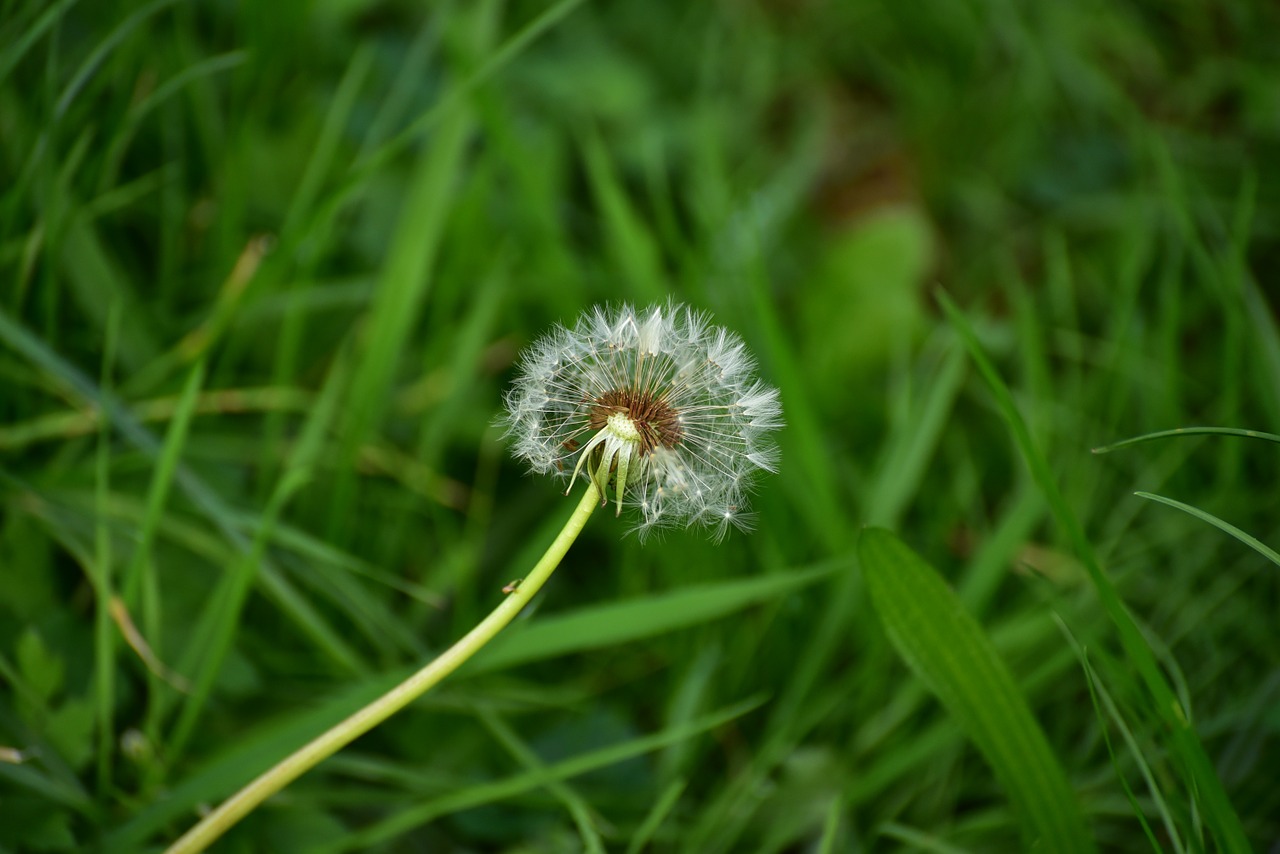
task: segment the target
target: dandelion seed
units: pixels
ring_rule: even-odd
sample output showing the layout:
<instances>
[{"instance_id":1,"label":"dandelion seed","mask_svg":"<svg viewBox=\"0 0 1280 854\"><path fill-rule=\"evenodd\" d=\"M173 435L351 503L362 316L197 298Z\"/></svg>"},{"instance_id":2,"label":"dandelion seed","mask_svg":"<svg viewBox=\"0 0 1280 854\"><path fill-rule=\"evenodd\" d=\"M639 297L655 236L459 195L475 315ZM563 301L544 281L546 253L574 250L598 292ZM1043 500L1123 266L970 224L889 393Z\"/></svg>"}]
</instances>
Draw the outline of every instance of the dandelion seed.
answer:
<instances>
[{"instance_id":1,"label":"dandelion seed","mask_svg":"<svg viewBox=\"0 0 1280 854\"><path fill-rule=\"evenodd\" d=\"M718 540L732 527L748 528L750 517L743 510L753 474L759 469L776 471L777 453L771 435L782 423L778 391L754 377L754 361L739 337L725 329L711 325L707 316L675 302L638 311L630 306L592 308L570 328L558 326L531 346L522 359L519 376L506 397L506 435L514 440L513 453L537 471L568 480L568 491L580 476L594 480L604 501L611 485L618 515L625 504L639 509L641 536L661 527L700 525L711 528Z\"/></svg>"}]
</instances>

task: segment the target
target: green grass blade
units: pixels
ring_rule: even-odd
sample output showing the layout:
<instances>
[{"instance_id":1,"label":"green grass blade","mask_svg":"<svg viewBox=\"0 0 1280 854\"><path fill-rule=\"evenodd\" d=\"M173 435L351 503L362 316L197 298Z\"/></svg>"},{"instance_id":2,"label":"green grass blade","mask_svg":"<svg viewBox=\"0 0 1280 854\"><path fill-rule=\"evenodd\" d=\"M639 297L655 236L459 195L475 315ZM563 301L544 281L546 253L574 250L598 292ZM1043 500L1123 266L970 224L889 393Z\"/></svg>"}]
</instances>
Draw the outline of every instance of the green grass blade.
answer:
<instances>
[{"instance_id":1,"label":"green grass blade","mask_svg":"<svg viewBox=\"0 0 1280 854\"><path fill-rule=\"evenodd\" d=\"M817 854L835 854L840 836L840 826L841 804L838 799L833 799L829 806L824 820L823 833L817 847Z\"/></svg>"},{"instance_id":2,"label":"green grass blade","mask_svg":"<svg viewBox=\"0 0 1280 854\"><path fill-rule=\"evenodd\" d=\"M984 756L1019 812L1027 845L1046 852L1088 852L1094 849L1074 791L1020 690L977 622L965 611L954 594L938 574L890 532L872 527L861 534L858 551L869 594L894 646L916 674L933 691Z\"/></svg>"},{"instance_id":3,"label":"green grass blade","mask_svg":"<svg viewBox=\"0 0 1280 854\"><path fill-rule=\"evenodd\" d=\"M1042 524L1046 511L1045 504L1039 492L1028 482L1023 482L1018 488L1001 511L999 518L970 560L963 579L957 581L957 594L967 610L979 616L986 614L1001 585L1008 577L1008 567L1016 560L1019 549L1031 539L1038 525Z\"/></svg>"},{"instance_id":4,"label":"green grass blade","mask_svg":"<svg viewBox=\"0 0 1280 854\"><path fill-rule=\"evenodd\" d=\"M50 802L64 805L91 817L96 806L85 791L38 769L29 764L16 764L8 762L0 762L0 782L6 783L6 796L12 798L17 791L25 790L46 799Z\"/></svg>"},{"instance_id":5,"label":"green grass blade","mask_svg":"<svg viewBox=\"0 0 1280 854\"><path fill-rule=\"evenodd\" d=\"M1095 454L1103 454L1134 445L1150 441L1179 436L1208 435L1219 435L1261 439L1272 442L1280 443L1280 435L1264 432L1238 428L1216 427L1186 427L1148 433L1098 447L1091 451Z\"/></svg>"},{"instance_id":6,"label":"green grass blade","mask_svg":"<svg viewBox=\"0 0 1280 854\"><path fill-rule=\"evenodd\" d=\"M904 844L906 850L925 852L932 854L966 854L967 849L946 843L932 834L895 822L887 822L878 828L879 833L886 838L896 840Z\"/></svg>"},{"instance_id":7,"label":"green grass blade","mask_svg":"<svg viewBox=\"0 0 1280 854\"><path fill-rule=\"evenodd\" d=\"M151 479L146 500L145 516L138 532L138 541L123 577L122 594L130 605L134 604L140 588L146 584L143 575L148 558L181 455L200 390L204 384L205 364L202 360L193 367L181 392ZM148 630L155 630L154 615L149 615L143 623Z\"/></svg>"},{"instance_id":8,"label":"green grass blade","mask_svg":"<svg viewBox=\"0 0 1280 854\"><path fill-rule=\"evenodd\" d=\"M546 766L533 750L528 747L497 712L486 706L481 706L476 709L478 717L495 738L528 772L541 777L543 786L565 805L578 827L584 848L590 854L604 854L605 850L589 806L583 797L562 780L552 778L547 772Z\"/></svg>"},{"instance_id":9,"label":"green grass blade","mask_svg":"<svg viewBox=\"0 0 1280 854\"><path fill-rule=\"evenodd\" d=\"M1256 538L1233 525L1198 508L1170 498L1147 492L1138 491L1134 495L1181 510L1216 527L1248 546L1273 563L1280 567L1280 553L1266 545Z\"/></svg>"},{"instance_id":10,"label":"green grass blade","mask_svg":"<svg viewBox=\"0 0 1280 854\"><path fill-rule=\"evenodd\" d=\"M339 842L325 852L370 850L376 846L442 816L516 796L536 788L547 778L559 780L567 779L660 749L723 725L751 711L762 703L763 699L752 699L707 715L689 724L668 728L656 733L576 756L550 766L540 773L527 772L511 777L462 789L395 814Z\"/></svg>"},{"instance_id":11,"label":"green grass blade","mask_svg":"<svg viewBox=\"0 0 1280 854\"><path fill-rule=\"evenodd\" d=\"M1154 711L1164 723L1172 741L1172 749L1183 765L1187 785L1209 820L1210 828L1221 849L1232 854L1252 851L1240 820L1182 705L1175 695L1142 633L1112 583L1103 570L1079 520L1067 502L1057 483L1046 457L1033 439L1009 389L984 351L967 319L945 293L939 291L938 298L950 321L962 337L975 363L995 397L997 407L1005 421L1034 479L1044 494L1053 515L1088 572L1102 604L1117 629L1127 658L1140 675L1151 697Z\"/></svg>"},{"instance_id":12,"label":"green grass blade","mask_svg":"<svg viewBox=\"0 0 1280 854\"><path fill-rule=\"evenodd\" d=\"M126 378L154 358L159 349L157 335L135 287L123 271L94 224L81 217L74 217L68 222L59 253L59 261L66 278L68 289L84 313L98 326L104 329L111 305L118 303L123 306L123 315L129 318L129 334L120 339L117 355ZM75 207L79 203L65 194L59 201L59 206Z\"/></svg>"},{"instance_id":13,"label":"green grass blade","mask_svg":"<svg viewBox=\"0 0 1280 854\"><path fill-rule=\"evenodd\" d=\"M6 694L0 694L0 732L22 744L21 761L14 763L10 755L0 762L0 781L6 780L46 795L100 823L101 807L90 795L77 773L50 739L40 720L33 726L24 720L20 712L11 708L10 698L26 703L44 720L48 720L51 712L46 695L22 675L21 667L0 654L0 684L7 684L11 690ZM84 542L76 541L64 545L93 584L98 582L94 556ZM1 806L10 800L7 791Z\"/></svg>"},{"instance_id":14,"label":"green grass blade","mask_svg":"<svg viewBox=\"0 0 1280 854\"><path fill-rule=\"evenodd\" d=\"M907 419L893 434L895 440L889 446L871 489L871 499L867 502L868 524L893 527L918 490L948 423L948 419L967 373L967 363L962 350L953 342L936 373L929 378L927 397L917 405L911 407Z\"/></svg>"},{"instance_id":15,"label":"green grass blade","mask_svg":"<svg viewBox=\"0 0 1280 854\"><path fill-rule=\"evenodd\" d=\"M651 840L679 800L687 785L687 780L681 778L673 781L658 797L650 810L631 837L625 854L639 854Z\"/></svg>"},{"instance_id":16,"label":"green grass blade","mask_svg":"<svg viewBox=\"0 0 1280 854\"><path fill-rule=\"evenodd\" d=\"M599 209L607 243L617 265L629 284L629 291L633 299L644 302L660 301L665 294L657 247L653 236L644 224L644 219L636 210L619 180L617 170L606 148L595 133L587 133L582 142L582 151L594 200Z\"/></svg>"},{"instance_id":17,"label":"green grass blade","mask_svg":"<svg viewBox=\"0 0 1280 854\"><path fill-rule=\"evenodd\" d=\"M549 7L514 34L496 50L477 68L458 84L444 100L418 116L402 131L356 164L354 184L362 183L369 173L380 167L406 149L424 133L461 104L477 88L500 71L584 2L584 0L561 0Z\"/></svg>"},{"instance_id":18,"label":"green grass blade","mask_svg":"<svg viewBox=\"0 0 1280 854\"><path fill-rule=\"evenodd\" d=\"M0 309L0 342L8 345L30 362L45 371L83 403L107 411L115 430L147 456L154 459L162 452L159 440L139 422L115 395L104 391L83 373L5 312ZM271 564L264 564L261 579L266 592L289 618L297 623L333 661L353 673L363 671L360 658L337 631L297 591ZM191 470L179 465L175 473L175 481L182 492L241 554L249 551L252 542L242 533L231 509L221 496Z\"/></svg>"},{"instance_id":19,"label":"green grass blade","mask_svg":"<svg viewBox=\"0 0 1280 854\"><path fill-rule=\"evenodd\" d=\"M1111 738L1108 718L1119 730L1151 793L1153 801L1162 818L1165 830L1177 854L1185 854L1185 849L1170 811L1162 794L1132 732L1088 659L1086 652L1060 619L1059 625L1076 655L1085 674L1090 696L1112 767L1139 822L1154 851L1163 851L1121 767Z\"/></svg>"},{"instance_id":20,"label":"green grass blade","mask_svg":"<svg viewBox=\"0 0 1280 854\"><path fill-rule=\"evenodd\" d=\"M95 594L94 647L94 689L96 705L97 753L97 782L99 791L104 793L110 790L112 783L111 755L115 734L115 662L116 638L110 615L111 603L114 593L112 542L107 509L110 486L111 435L109 419L103 418L97 444L95 480L95 541L92 578ZM104 388L110 388L112 381L112 367L121 318L118 306L110 312L101 371L101 382Z\"/></svg>"},{"instance_id":21,"label":"green grass blade","mask_svg":"<svg viewBox=\"0 0 1280 854\"><path fill-rule=\"evenodd\" d=\"M1258 366L1262 389L1257 398L1272 422L1280 422L1280 366L1280 332L1267 298L1253 279L1246 277L1242 283L1243 297L1246 308L1246 314L1252 326L1254 359Z\"/></svg>"},{"instance_id":22,"label":"green grass blade","mask_svg":"<svg viewBox=\"0 0 1280 854\"><path fill-rule=\"evenodd\" d=\"M125 123L119 128L110 142L104 159L106 163L98 183L102 196L94 200L92 207L97 212L101 211L105 199L111 195L118 195L121 188L109 189L118 181L121 163L138 127L149 113L159 108L186 88L207 78L234 69L249 60L246 51L232 51L194 63L159 86L146 97L131 106Z\"/></svg>"},{"instance_id":23,"label":"green grass blade","mask_svg":"<svg viewBox=\"0 0 1280 854\"><path fill-rule=\"evenodd\" d=\"M448 114L427 153L423 155L408 189L395 234L379 278L376 293L362 337L364 347L357 361L344 421L339 480L332 493L331 516L339 541L351 523L348 515L358 454L383 417L394 378L414 323L426 299L433 280L432 267L440 249L450 208L453 185L463 170L465 144L473 128L472 111L464 105Z\"/></svg>"},{"instance_id":24,"label":"green grass blade","mask_svg":"<svg viewBox=\"0 0 1280 854\"><path fill-rule=\"evenodd\" d=\"M133 852L167 825L192 813L198 805L219 799L293 751L297 747L399 683L410 673L408 669L346 688L341 695L328 699L317 707L279 720L229 744L229 749L192 776L170 789L165 798L155 801L106 836L101 849L109 854ZM545 784L546 780L564 780L646 753L656 751L722 725L751 712L765 701L754 697L691 721L633 740L585 754L546 767L539 773L529 772L461 790L380 822L359 835L343 840L341 850L358 850L377 839L391 837L445 814L515 796Z\"/></svg>"},{"instance_id":25,"label":"green grass blade","mask_svg":"<svg viewBox=\"0 0 1280 854\"><path fill-rule=\"evenodd\" d=\"M201 358L191 370L181 392L156 463L148 490L144 515L133 554L123 576L122 593L128 607L141 602L143 631L153 654L161 661L165 656L160 635L162 605L157 581L152 563L152 551L169 493L180 462L197 402L205 381L206 363ZM148 693L145 731L152 744L159 742L163 705L168 693L166 684L159 674L149 668L147 677Z\"/></svg>"},{"instance_id":26,"label":"green grass blade","mask_svg":"<svg viewBox=\"0 0 1280 854\"><path fill-rule=\"evenodd\" d=\"M63 2L48 7L39 18L20 36L0 51L0 84L4 80L30 49L78 0L63 0Z\"/></svg>"},{"instance_id":27,"label":"green grass blade","mask_svg":"<svg viewBox=\"0 0 1280 854\"><path fill-rule=\"evenodd\" d=\"M298 232L301 225L312 214L324 183L334 169L334 164L341 151L340 144L352 110L368 75L374 57L371 51L363 50L353 55L340 82L315 140L299 185L290 202L281 229L282 238L291 242L296 241L300 236Z\"/></svg>"},{"instance_id":28,"label":"green grass blade","mask_svg":"<svg viewBox=\"0 0 1280 854\"><path fill-rule=\"evenodd\" d=\"M139 850L147 839L175 821L185 821L196 813L199 805L217 801L255 777L298 747L402 681L411 671L407 668L372 680L356 682L344 687L337 695L314 698L314 704L305 709L254 727L233 741L223 742L221 750L194 773L168 788L165 797L155 800L133 814L128 821L112 830L104 838L101 849L106 852L133 852Z\"/></svg>"},{"instance_id":29,"label":"green grass blade","mask_svg":"<svg viewBox=\"0 0 1280 854\"><path fill-rule=\"evenodd\" d=\"M234 641L245 600L262 568L266 550L278 519L291 499L311 478L336 415L342 394L346 389L346 375L340 360L331 373L263 512L250 549L244 553L221 583L195 635L187 660L194 661L199 655L200 667L193 677L194 689L187 697L167 745L171 761L178 755L190 736L201 712L211 693L214 681Z\"/></svg>"},{"instance_id":30,"label":"green grass blade","mask_svg":"<svg viewBox=\"0 0 1280 854\"><path fill-rule=\"evenodd\" d=\"M764 362L784 393L788 424L779 441L784 458L794 460L799 476L778 486L791 489L789 497L799 518L808 522L807 536L820 545L824 554L847 555L854 532L847 523L848 500L841 487L840 474L827 452L830 425L824 423L808 372L778 318L763 269L753 268L749 293ZM822 613L797 657L797 662L785 688L770 709L770 728L779 747L771 754L779 760L791 751L784 742L795 741L789 730L832 658L845 642L843 630L850 619L861 586L855 572L834 580ZM743 780L744 791L750 786Z\"/></svg>"},{"instance_id":31,"label":"green grass blade","mask_svg":"<svg viewBox=\"0 0 1280 854\"><path fill-rule=\"evenodd\" d=\"M124 40L131 32L167 6L174 4L178 0L157 0L151 4L135 11L113 29L84 61L74 76L64 89L55 107L55 115L61 117L107 58Z\"/></svg>"},{"instance_id":32,"label":"green grass blade","mask_svg":"<svg viewBox=\"0 0 1280 854\"><path fill-rule=\"evenodd\" d=\"M271 545L289 550L318 571L328 574L341 573L366 578L432 607L442 607L444 600L439 594L393 571L383 569L345 552L304 531L282 522L276 522ZM256 515L242 514L238 519L248 531L255 530L260 521Z\"/></svg>"},{"instance_id":33,"label":"green grass blade","mask_svg":"<svg viewBox=\"0 0 1280 854\"><path fill-rule=\"evenodd\" d=\"M629 642L704 623L757 603L780 597L820 580L846 564L839 563L805 571L751 579L692 586L679 590L624 602L603 604L560 615L540 616L536 622L524 623L519 631L509 630L487 646L463 672L472 673L489 671L576 652Z\"/></svg>"}]
</instances>

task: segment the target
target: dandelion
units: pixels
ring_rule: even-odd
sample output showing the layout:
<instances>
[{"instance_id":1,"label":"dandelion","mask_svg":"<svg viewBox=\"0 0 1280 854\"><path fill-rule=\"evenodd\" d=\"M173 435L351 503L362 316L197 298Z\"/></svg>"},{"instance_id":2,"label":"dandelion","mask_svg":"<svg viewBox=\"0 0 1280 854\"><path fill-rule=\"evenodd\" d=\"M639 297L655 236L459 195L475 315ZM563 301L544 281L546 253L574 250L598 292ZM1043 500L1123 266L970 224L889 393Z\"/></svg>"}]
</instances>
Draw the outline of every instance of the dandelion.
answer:
<instances>
[{"instance_id":1,"label":"dandelion","mask_svg":"<svg viewBox=\"0 0 1280 854\"><path fill-rule=\"evenodd\" d=\"M514 453L538 473L550 473L567 480L569 490L581 474L593 480L604 502L611 483L618 515L625 503L639 508L641 534L672 525L699 525L713 528L718 539L732 526L747 527L746 498L755 472L776 470L776 449L770 434L782 424L778 392L754 376L754 361L739 337L711 323L707 316L675 302L643 309L596 307L581 316L572 328L557 327L533 344L523 358L519 376L507 397L505 422Z\"/></svg>"},{"instance_id":2,"label":"dandelion","mask_svg":"<svg viewBox=\"0 0 1280 854\"><path fill-rule=\"evenodd\" d=\"M594 308L571 328L558 327L534 344L523 360L520 376L506 398L508 435L515 438L514 452L539 472L550 472L569 481L566 494L581 475L588 483L579 503L538 562L525 575L501 588L503 598L483 620L445 651L403 681L267 769L204 817L167 849L167 854L196 854L276 792L431 689L480 650L517 616L548 580L597 507L606 505L611 485L619 515L625 503L639 507L641 533L674 524L710 526L721 537L732 525L745 525L745 498L756 470L775 470L776 450L769 435L782 424L778 392L753 376L754 362L739 338L688 307L672 302L638 312L627 305L616 309Z\"/></svg>"}]
</instances>

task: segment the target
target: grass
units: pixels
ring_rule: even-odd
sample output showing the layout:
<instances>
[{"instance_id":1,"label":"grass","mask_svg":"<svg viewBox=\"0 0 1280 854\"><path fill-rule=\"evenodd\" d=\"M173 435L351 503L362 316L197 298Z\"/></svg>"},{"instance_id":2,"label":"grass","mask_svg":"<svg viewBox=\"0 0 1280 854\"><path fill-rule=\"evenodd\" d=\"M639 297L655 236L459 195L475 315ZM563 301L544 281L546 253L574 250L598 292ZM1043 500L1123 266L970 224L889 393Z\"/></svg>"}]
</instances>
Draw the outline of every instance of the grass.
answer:
<instances>
[{"instance_id":1,"label":"grass","mask_svg":"<svg viewBox=\"0 0 1280 854\"><path fill-rule=\"evenodd\" d=\"M550 542L570 500L510 460L493 424L519 348L596 301L679 299L706 309L746 339L783 398L782 467L752 499L759 529L716 546L692 532L641 545L611 513L598 513L531 611L470 668L294 784L231 832L224 850L1019 851L1060 821L1072 850L1264 851L1280 837L1277 599L1275 500L1280 367L1274 268L1280 260L1277 10L1265 2L1183 4L829 3L608 4L577 2L199 4L11 0L0 5L0 602L0 851L159 850L212 804L445 648L489 610ZM865 525L891 529L902 543L859 541ZM996 737L1004 720L1031 749L1024 755ZM931 607L930 633L902 632Z\"/></svg>"}]
</instances>

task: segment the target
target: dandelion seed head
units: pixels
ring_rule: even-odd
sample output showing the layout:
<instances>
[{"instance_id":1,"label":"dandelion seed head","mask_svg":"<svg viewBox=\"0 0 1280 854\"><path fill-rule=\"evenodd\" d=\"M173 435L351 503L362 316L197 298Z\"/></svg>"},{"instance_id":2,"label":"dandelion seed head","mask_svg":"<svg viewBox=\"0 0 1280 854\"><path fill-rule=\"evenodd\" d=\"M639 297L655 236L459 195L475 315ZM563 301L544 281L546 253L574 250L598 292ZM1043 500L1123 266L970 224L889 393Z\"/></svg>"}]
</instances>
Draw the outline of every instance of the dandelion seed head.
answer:
<instances>
[{"instance_id":1,"label":"dandelion seed head","mask_svg":"<svg viewBox=\"0 0 1280 854\"><path fill-rule=\"evenodd\" d=\"M528 347L521 360L518 377L506 396L503 422L514 454L538 473L549 473L573 485L578 476L595 480L603 498L612 492L619 514L625 504L638 510L637 530L644 535L666 527L698 525L708 528L718 540L732 528L749 528L750 516L744 511L753 476L758 470L777 471L777 450L771 434L783 425L778 392L754 376L755 362L737 335L711 323L708 316L673 301L641 310L625 305L614 308L597 306L584 313L572 327L558 326Z\"/></svg>"}]
</instances>

